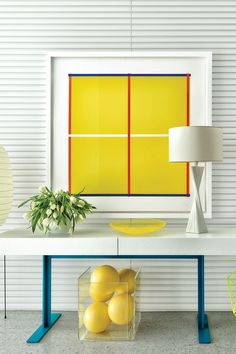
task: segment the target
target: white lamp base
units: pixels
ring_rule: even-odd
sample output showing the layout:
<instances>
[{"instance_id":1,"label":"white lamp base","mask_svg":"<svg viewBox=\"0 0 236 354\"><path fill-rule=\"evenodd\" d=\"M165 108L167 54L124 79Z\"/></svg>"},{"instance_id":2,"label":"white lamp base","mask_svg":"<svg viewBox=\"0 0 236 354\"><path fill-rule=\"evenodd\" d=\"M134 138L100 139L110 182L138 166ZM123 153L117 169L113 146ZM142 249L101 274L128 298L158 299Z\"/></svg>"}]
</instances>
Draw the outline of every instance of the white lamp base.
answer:
<instances>
[{"instance_id":1,"label":"white lamp base","mask_svg":"<svg viewBox=\"0 0 236 354\"><path fill-rule=\"evenodd\" d=\"M201 183L202 177L204 171L204 167L198 166L191 166L191 171L193 184L194 192L194 199L191 211L186 230L187 233L196 233L194 234L207 233L208 231L205 222L200 199L199 188Z\"/></svg>"}]
</instances>

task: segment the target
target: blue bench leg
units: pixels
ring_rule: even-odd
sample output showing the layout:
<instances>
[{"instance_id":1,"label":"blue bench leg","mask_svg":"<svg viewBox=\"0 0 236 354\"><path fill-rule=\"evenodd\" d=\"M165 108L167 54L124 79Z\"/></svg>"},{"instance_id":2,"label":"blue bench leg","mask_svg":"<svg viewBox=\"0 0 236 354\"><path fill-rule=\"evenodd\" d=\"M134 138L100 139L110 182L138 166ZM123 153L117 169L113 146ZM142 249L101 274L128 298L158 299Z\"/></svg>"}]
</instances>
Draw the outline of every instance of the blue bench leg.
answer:
<instances>
[{"instance_id":1,"label":"blue bench leg","mask_svg":"<svg viewBox=\"0 0 236 354\"><path fill-rule=\"evenodd\" d=\"M38 343L52 327L54 325L61 315L60 313L56 313L52 314L51 311L51 257L49 256L43 256L43 292L42 305L43 309L42 316L42 323L26 342L29 343Z\"/></svg>"},{"instance_id":2,"label":"blue bench leg","mask_svg":"<svg viewBox=\"0 0 236 354\"><path fill-rule=\"evenodd\" d=\"M204 292L204 256L199 256L198 259L198 327L199 343L202 344L207 344L211 343L211 339L207 316L205 313L205 308L204 310L205 305Z\"/></svg>"}]
</instances>

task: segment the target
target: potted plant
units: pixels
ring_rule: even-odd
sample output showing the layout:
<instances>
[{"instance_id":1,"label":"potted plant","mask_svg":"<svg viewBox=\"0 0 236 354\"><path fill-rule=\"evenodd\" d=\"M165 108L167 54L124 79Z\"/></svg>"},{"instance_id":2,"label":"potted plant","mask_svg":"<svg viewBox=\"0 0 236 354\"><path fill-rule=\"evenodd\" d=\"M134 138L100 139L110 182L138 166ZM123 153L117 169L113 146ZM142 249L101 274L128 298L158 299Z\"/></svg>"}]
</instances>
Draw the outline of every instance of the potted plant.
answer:
<instances>
[{"instance_id":1,"label":"potted plant","mask_svg":"<svg viewBox=\"0 0 236 354\"><path fill-rule=\"evenodd\" d=\"M59 190L54 192L46 186L39 188L40 193L31 197L19 205L19 208L27 204L30 206L29 211L24 214L24 218L30 223L33 233L34 233L37 227L46 234L52 232L70 233L71 235L75 230L76 223L80 223L96 208L80 197L80 194L73 194L67 191Z\"/></svg>"}]
</instances>

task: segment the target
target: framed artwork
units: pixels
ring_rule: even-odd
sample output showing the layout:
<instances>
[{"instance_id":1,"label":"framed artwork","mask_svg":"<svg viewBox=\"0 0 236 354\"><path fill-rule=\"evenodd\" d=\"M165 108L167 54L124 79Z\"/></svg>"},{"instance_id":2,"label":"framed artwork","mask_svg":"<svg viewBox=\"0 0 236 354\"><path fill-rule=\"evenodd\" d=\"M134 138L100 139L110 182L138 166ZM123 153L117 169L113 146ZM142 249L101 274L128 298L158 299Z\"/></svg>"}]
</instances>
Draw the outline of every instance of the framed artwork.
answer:
<instances>
[{"instance_id":1,"label":"framed artwork","mask_svg":"<svg viewBox=\"0 0 236 354\"><path fill-rule=\"evenodd\" d=\"M73 193L81 193L99 209L94 217L139 217L140 215L164 217L185 217L190 209L192 196L191 192L189 163L168 163L168 129L172 127L191 125L211 125L211 53L176 53L80 53L66 54L54 53L49 56L49 108L51 139L50 143L51 149L49 164L49 178L53 188L69 189ZM206 217L211 217L211 167L208 163L201 191L201 196Z\"/></svg>"}]
</instances>

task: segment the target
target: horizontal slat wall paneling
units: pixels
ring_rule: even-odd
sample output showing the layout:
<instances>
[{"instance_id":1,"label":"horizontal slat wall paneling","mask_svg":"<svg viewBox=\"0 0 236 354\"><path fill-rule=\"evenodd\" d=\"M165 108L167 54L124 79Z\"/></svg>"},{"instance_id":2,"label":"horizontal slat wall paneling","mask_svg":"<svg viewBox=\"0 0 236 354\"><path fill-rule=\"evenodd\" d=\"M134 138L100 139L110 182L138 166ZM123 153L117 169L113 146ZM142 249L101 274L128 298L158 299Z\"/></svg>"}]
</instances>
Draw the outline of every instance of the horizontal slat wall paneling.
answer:
<instances>
[{"instance_id":1,"label":"horizontal slat wall paneling","mask_svg":"<svg viewBox=\"0 0 236 354\"><path fill-rule=\"evenodd\" d=\"M0 0L0 142L8 151L13 165L14 187L14 199L12 213L3 229L25 225L22 215L25 209L18 209L17 205L30 195L37 192L39 186L46 184L46 52L56 50L64 51L83 50L157 50L211 50L213 54L213 124L224 129L224 163L213 164L213 219L207 223L218 225L236 225L236 52L236 0L132 0L107 0ZM137 299L142 310L187 310L196 309L196 269L194 261L144 261L143 266L143 284ZM7 262L8 286L8 307L14 309L39 309L41 298L41 259L37 257L8 257ZM58 261L54 261L53 299L54 309L77 309L77 277L87 264L96 264L89 261ZM236 267L236 258L209 257L206 261L206 271L207 309L230 309L225 279L227 274ZM185 220L170 220L169 225L185 225ZM0 281L0 306L3 306L2 275ZM0 271L4 271L1 262Z\"/></svg>"}]
</instances>

